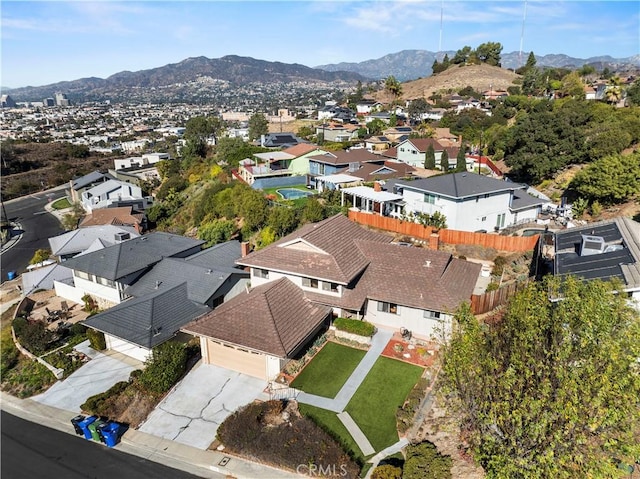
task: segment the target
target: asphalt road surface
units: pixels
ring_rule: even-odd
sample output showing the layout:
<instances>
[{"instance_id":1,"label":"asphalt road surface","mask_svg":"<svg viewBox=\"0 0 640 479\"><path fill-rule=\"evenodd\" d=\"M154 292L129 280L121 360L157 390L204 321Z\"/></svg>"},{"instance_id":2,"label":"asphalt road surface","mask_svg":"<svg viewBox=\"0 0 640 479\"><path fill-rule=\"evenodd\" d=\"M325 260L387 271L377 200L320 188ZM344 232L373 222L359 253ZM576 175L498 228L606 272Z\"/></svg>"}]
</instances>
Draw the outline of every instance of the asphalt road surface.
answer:
<instances>
[{"instance_id":1,"label":"asphalt road surface","mask_svg":"<svg viewBox=\"0 0 640 479\"><path fill-rule=\"evenodd\" d=\"M21 419L2 410L1 415L1 444L0 477L10 479L58 478L71 479L124 479L177 479L196 478L197 476L109 448L102 444L87 440L82 437L65 433Z\"/></svg>"},{"instance_id":2,"label":"asphalt road surface","mask_svg":"<svg viewBox=\"0 0 640 479\"><path fill-rule=\"evenodd\" d=\"M0 267L1 273L0 282L6 281L8 271L15 271L19 274L25 271L36 249L49 248L48 238L65 232L57 218L44 210L45 203L65 196L64 190L50 190L46 192L34 194L3 203L10 222L19 223L24 232L19 242L9 249L3 252L0 257Z\"/></svg>"}]
</instances>

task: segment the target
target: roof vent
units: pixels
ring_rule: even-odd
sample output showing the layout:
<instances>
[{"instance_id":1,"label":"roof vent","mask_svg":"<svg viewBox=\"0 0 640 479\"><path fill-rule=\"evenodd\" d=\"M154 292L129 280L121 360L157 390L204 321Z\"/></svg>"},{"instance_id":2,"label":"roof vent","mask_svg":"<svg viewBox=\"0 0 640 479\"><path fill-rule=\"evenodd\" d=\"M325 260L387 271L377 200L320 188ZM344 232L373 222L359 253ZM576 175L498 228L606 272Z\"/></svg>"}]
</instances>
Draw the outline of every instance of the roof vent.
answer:
<instances>
[{"instance_id":1,"label":"roof vent","mask_svg":"<svg viewBox=\"0 0 640 479\"><path fill-rule=\"evenodd\" d=\"M426 260L424 266L428 268L432 267L431 266L431 260Z\"/></svg>"},{"instance_id":2,"label":"roof vent","mask_svg":"<svg viewBox=\"0 0 640 479\"><path fill-rule=\"evenodd\" d=\"M155 284L155 289L159 289L159 288L162 283L161 281L156 281Z\"/></svg>"},{"instance_id":3,"label":"roof vent","mask_svg":"<svg viewBox=\"0 0 640 479\"><path fill-rule=\"evenodd\" d=\"M126 232L118 232L114 235L116 243L117 242L119 242L124 241L130 239L130 233Z\"/></svg>"},{"instance_id":4,"label":"roof vent","mask_svg":"<svg viewBox=\"0 0 640 479\"><path fill-rule=\"evenodd\" d=\"M204 273L209 275L213 272L212 271L211 269L207 269L206 273Z\"/></svg>"},{"instance_id":5,"label":"roof vent","mask_svg":"<svg viewBox=\"0 0 640 479\"><path fill-rule=\"evenodd\" d=\"M606 245L603 237L599 236L581 235L582 240L581 241L580 256L598 255L604 252Z\"/></svg>"}]
</instances>

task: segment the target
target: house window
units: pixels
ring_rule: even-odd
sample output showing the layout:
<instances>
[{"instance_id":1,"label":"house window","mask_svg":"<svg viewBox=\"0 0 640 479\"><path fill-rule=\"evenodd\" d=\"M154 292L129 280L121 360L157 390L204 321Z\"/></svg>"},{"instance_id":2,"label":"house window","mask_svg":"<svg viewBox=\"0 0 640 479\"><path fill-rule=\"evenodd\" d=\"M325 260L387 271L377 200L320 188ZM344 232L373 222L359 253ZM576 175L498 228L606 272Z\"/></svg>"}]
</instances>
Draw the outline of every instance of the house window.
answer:
<instances>
[{"instance_id":1,"label":"house window","mask_svg":"<svg viewBox=\"0 0 640 479\"><path fill-rule=\"evenodd\" d=\"M436 196L431 194L425 193L424 196L424 202L430 204L435 204L435 202Z\"/></svg>"},{"instance_id":2,"label":"house window","mask_svg":"<svg viewBox=\"0 0 640 479\"><path fill-rule=\"evenodd\" d=\"M317 289L319 286L319 282L317 279L309 278L302 278L302 285L306 287L315 288Z\"/></svg>"},{"instance_id":3,"label":"house window","mask_svg":"<svg viewBox=\"0 0 640 479\"><path fill-rule=\"evenodd\" d=\"M89 280L89 274L85 273L87 272L79 271L75 271L75 276L82 279Z\"/></svg>"},{"instance_id":4,"label":"house window","mask_svg":"<svg viewBox=\"0 0 640 479\"><path fill-rule=\"evenodd\" d=\"M497 216L496 227L497 228L503 228L505 224L505 221L506 213L502 213Z\"/></svg>"},{"instance_id":5,"label":"house window","mask_svg":"<svg viewBox=\"0 0 640 479\"><path fill-rule=\"evenodd\" d=\"M96 277L96 279L98 283L112 288L115 287L115 282L111 280L104 278L100 277Z\"/></svg>"},{"instance_id":6,"label":"house window","mask_svg":"<svg viewBox=\"0 0 640 479\"><path fill-rule=\"evenodd\" d=\"M398 314L398 305L394 303L382 302L378 302L377 309L382 312L394 314Z\"/></svg>"},{"instance_id":7,"label":"house window","mask_svg":"<svg viewBox=\"0 0 640 479\"><path fill-rule=\"evenodd\" d=\"M414 155L418 153L416 152L418 151L412 150L412 154L414 154Z\"/></svg>"},{"instance_id":8,"label":"house window","mask_svg":"<svg viewBox=\"0 0 640 479\"><path fill-rule=\"evenodd\" d=\"M480 197L479 196L475 198L476 204L478 202Z\"/></svg>"},{"instance_id":9,"label":"house window","mask_svg":"<svg viewBox=\"0 0 640 479\"><path fill-rule=\"evenodd\" d=\"M264 269L254 269L253 271L253 275L256 277L266 279L270 278L269 277L269 271Z\"/></svg>"},{"instance_id":10,"label":"house window","mask_svg":"<svg viewBox=\"0 0 640 479\"><path fill-rule=\"evenodd\" d=\"M338 284L329 282L323 282L322 287L322 288L324 291L328 291L336 293L338 292Z\"/></svg>"},{"instance_id":11,"label":"house window","mask_svg":"<svg viewBox=\"0 0 640 479\"><path fill-rule=\"evenodd\" d=\"M436 311L424 311L424 318L429 319L441 320L441 313Z\"/></svg>"}]
</instances>

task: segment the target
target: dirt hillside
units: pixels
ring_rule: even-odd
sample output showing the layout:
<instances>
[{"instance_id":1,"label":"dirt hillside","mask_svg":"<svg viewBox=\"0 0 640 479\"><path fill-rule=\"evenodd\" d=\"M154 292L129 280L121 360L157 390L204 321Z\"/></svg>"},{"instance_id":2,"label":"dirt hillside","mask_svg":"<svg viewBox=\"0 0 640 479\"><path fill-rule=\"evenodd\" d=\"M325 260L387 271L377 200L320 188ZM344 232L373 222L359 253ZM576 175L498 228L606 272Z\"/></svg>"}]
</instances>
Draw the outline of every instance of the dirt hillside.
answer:
<instances>
[{"instance_id":1,"label":"dirt hillside","mask_svg":"<svg viewBox=\"0 0 640 479\"><path fill-rule=\"evenodd\" d=\"M470 85L475 90L481 92L491 89L496 90L505 90L512 85L514 80L520 76L511 71L501 68L483 64L481 65L453 66L441 73L402 84L402 100L408 100L422 97L427 98L432 94L439 91L451 89L455 91ZM380 91L378 101L388 101L385 91Z\"/></svg>"}]
</instances>

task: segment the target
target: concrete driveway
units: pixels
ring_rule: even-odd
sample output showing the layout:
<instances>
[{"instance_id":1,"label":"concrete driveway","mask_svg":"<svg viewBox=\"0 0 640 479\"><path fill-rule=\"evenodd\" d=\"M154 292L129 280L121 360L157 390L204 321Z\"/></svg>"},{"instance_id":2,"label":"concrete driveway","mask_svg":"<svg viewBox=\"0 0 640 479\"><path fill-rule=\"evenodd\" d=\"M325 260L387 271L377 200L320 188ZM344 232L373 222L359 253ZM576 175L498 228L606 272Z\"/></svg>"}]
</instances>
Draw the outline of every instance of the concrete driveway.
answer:
<instances>
[{"instance_id":1,"label":"concrete driveway","mask_svg":"<svg viewBox=\"0 0 640 479\"><path fill-rule=\"evenodd\" d=\"M257 399L268 400L269 396L264 391L267 385L265 381L213 365L199 363L165 398L155 409L139 429L140 431L204 450L214 441L219 424L233 411Z\"/></svg>"},{"instance_id":2,"label":"concrete driveway","mask_svg":"<svg viewBox=\"0 0 640 479\"><path fill-rule=\"evenodd\" d=\"M88 355L92 359L85 364L65 379L56 383L44 393L30 398L38 402L69 411L81 413L80 407L89 397L106 391L118 381L127 381L132 370L142 368L142 363L126 356L117 353L106 355L91 349L87 341L78 345L75 349Z\"/></svg>"}]
</instances>

